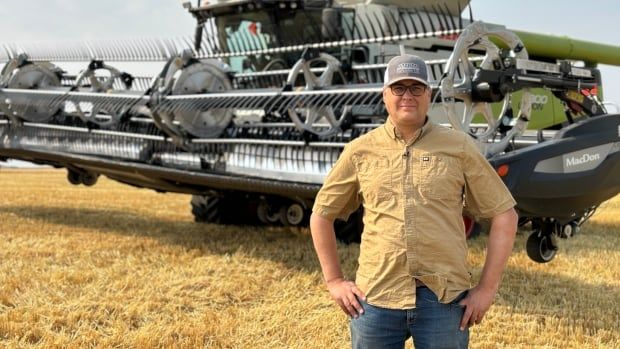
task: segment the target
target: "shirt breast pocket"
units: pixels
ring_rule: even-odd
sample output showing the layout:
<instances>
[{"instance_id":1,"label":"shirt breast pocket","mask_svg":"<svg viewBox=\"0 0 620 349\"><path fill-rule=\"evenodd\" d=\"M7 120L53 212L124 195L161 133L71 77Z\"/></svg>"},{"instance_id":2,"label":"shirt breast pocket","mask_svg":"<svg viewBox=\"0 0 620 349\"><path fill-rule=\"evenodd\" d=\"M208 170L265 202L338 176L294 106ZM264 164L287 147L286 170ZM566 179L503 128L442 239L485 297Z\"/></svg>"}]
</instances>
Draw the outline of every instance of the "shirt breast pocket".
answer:
<instances>
[{"instance_id":1,"label":"shirt breast pocket","mask_svg":"<svg viewBox=\"0 0 620 349\"><path fill-rule=\"evenodd\" d=\"M360 188L365 201L373 205L380 205L392 199L394 194L393 192L391 176L390 163L387 157L382 156L374 158L361 160L359 164L359 174Z\"/></svg>"},{"instance_id":2,"label":"shirt breast pocket","mask_svg":"<svg viewBox=\"0 0 620 349\"><path fill-rule=\"evenodd\" d=\"M443 156L428 154L423 154L420 159L420 193L426 198L454 201L453 200L462 200L462 190L464 182L461 167L457 159L447 156Z\"/></svg>"}]
</instances>

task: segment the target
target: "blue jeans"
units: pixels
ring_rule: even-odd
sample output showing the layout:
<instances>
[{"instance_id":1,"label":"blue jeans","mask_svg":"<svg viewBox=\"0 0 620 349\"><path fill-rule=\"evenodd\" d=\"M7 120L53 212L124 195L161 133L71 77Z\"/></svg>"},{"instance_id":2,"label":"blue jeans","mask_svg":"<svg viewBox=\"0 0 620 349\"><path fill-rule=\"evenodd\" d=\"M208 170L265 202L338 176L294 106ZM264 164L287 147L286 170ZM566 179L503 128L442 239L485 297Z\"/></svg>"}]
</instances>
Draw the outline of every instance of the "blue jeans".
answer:
<instances>
[{"instance_id":1,"label":"blue jeans","mask_svg":"<svg viewBox=\"0 0 620 349\"><path fill-rule=\"evenodd\" d=\"M378 349L382 348L389 349L403 349L407 339L412 336L414 344L417 349L437 348L454 349L463 349L468 347L469 337L469 330L460 331L459 326L465 309L457 303L465 297L467 292L464 292L449 304L443 304L439 302L435 294L429 289L425 287L418 287L416 291L416 308L404 310L381 308L359 301L365 311L356 319L352 319L350 325L352 344L352 349Z\"/></svg>"}]
</instances>

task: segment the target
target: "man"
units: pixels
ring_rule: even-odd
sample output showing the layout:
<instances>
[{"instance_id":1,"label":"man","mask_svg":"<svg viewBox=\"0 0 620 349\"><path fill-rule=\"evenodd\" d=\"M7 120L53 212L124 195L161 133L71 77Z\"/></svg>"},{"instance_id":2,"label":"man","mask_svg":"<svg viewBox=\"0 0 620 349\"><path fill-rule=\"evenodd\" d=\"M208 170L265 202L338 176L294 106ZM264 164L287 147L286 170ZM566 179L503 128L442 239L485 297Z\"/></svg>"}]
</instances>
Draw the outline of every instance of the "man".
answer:
<instances>
[{"instance_id":1,"label":"man","mask_svg":"<svg viewBox=\"0 0 620 349\"><path fill-rule=\"evenodd\" d=\"M385 75L383 99L389 115L384 125L347 144L316 198L311 219L311 232L328 290L335 301L352 319L350 325L353 348L402 348L411 335L417 348L467 348L469 339L469 327L482 321L499 287L501 275L513 246L518 216L514 209L515 202L501 180L467 135L432 123L427 116L431 96L426 63L417 56L401 55L389 61ZM361 205L364 209L364 230L360 247L359 264L355 282L344 279L338 260L333 222L337 218L346 218ZM486 261L478 285L470 289L470 277L466 261L467 251L462 214L464 203L467 210L478 217L491 219Z\"/></svg>"}]
</instances>

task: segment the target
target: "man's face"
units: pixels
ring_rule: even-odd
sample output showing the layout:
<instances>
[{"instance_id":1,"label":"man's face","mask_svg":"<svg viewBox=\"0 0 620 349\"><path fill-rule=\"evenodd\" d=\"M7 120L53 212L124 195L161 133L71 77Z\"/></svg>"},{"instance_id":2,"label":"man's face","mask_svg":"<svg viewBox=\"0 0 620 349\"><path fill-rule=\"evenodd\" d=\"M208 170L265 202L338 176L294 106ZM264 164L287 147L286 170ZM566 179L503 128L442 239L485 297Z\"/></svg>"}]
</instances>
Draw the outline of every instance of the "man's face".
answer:
<instances>
[{"instance_id":1,"label":"man's face","mask_svg":"<svg viewBox=\"0 0 620 349\"><path fill-rule=\"evenodd\" d=\"M419 127L423 124L430 105L431 91L427 86L415 80L401 80L385 88L383 92L383 100L387 110L393 122L400 126L411 127ZM403 93L400 97L397 95Z\"/></svg>"}]
</instances>

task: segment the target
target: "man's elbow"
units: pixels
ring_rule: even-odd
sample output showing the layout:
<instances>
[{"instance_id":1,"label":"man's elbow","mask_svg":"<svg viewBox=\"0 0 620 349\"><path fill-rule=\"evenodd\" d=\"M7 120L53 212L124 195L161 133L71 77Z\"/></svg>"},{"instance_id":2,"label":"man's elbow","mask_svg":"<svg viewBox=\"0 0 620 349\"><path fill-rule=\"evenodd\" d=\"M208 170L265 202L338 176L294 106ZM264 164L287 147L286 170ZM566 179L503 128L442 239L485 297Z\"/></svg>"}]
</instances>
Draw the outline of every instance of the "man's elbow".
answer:
<instances>
[{"instance_id":1,"label":"man's elbow","mask_svg":"<svg viewBox=\"0 0 620 349\"><path fill-rule=\"evenodd\" d=\"M510 208L510 209L500 214L493 219L493 223L498 225L499 230L507 234L516 235L518 223L519 216L514 208Z\"/></svg>"},{"instance_id":2,"label":"man's elbow","mask_svg":"<svg viewBox=\"0 0 620 349\"><path fill-rule=\"evenodd\" d=\"M310 218L310 225L311 229L313 226L319 225L323 223L322 221L326 219L325 218L315 212L312 212Z\"/></svg>"},{"instance_id":3,"label":"man's elbow","mask_svg":"<svg viewBox=\"0 0 620 349\"><path fill-rule=\"evenodd\" d=\"M320 232L329 231L329 226L333 227L333 220L331 220L313 211L310 217L310 228L311 232L313 235Z\"/></svg>"}]
</instances>

